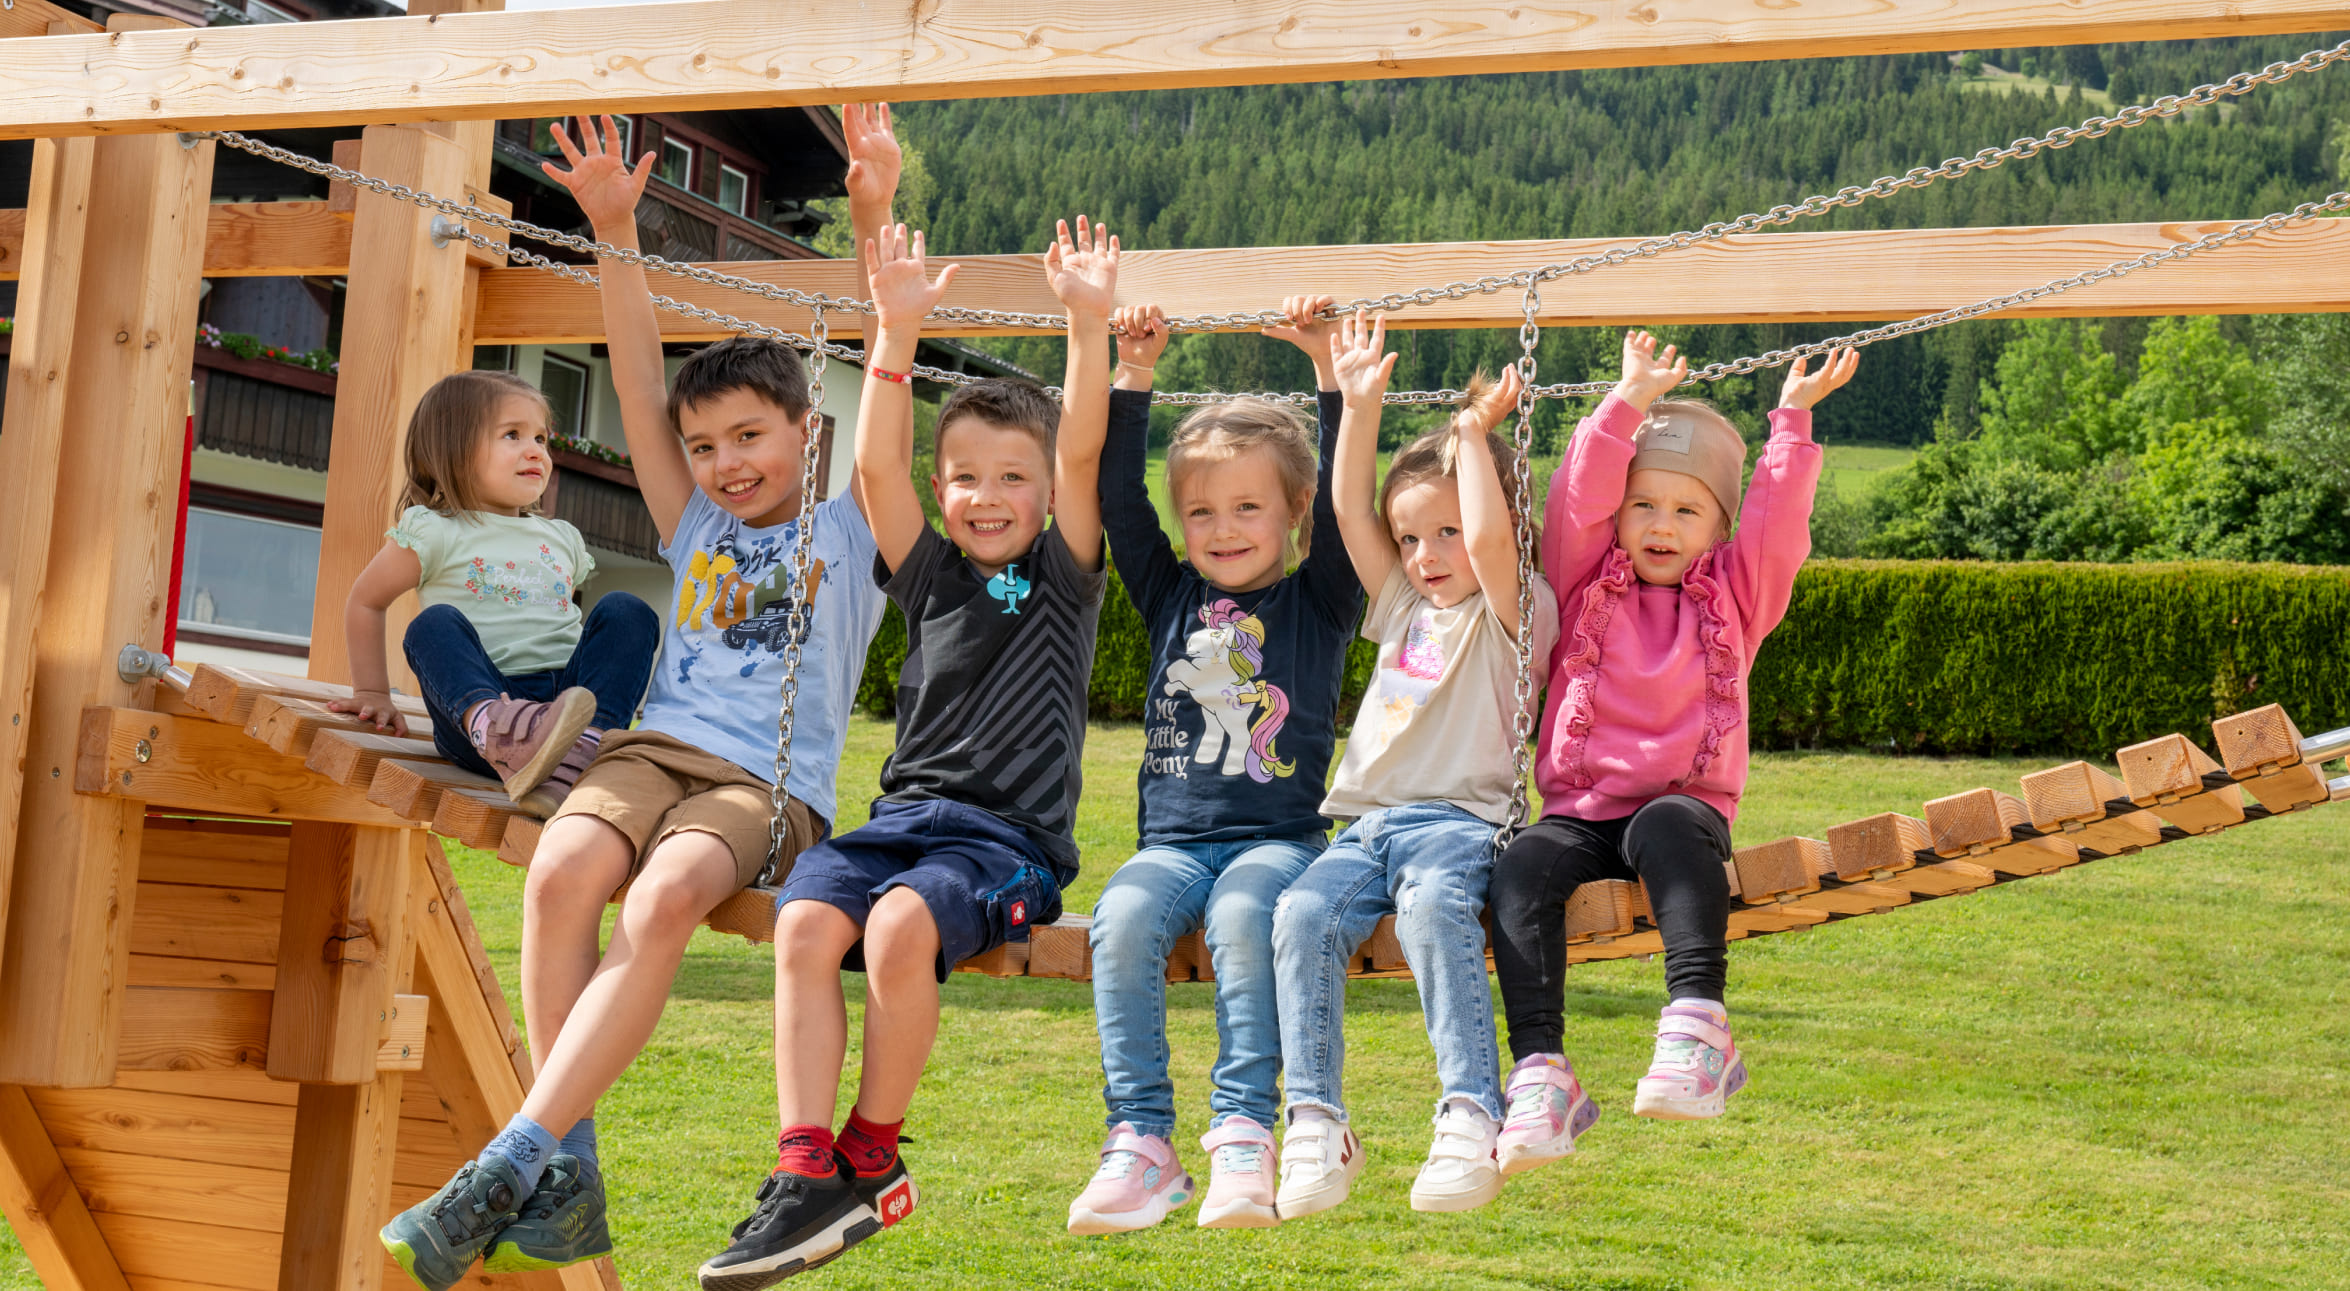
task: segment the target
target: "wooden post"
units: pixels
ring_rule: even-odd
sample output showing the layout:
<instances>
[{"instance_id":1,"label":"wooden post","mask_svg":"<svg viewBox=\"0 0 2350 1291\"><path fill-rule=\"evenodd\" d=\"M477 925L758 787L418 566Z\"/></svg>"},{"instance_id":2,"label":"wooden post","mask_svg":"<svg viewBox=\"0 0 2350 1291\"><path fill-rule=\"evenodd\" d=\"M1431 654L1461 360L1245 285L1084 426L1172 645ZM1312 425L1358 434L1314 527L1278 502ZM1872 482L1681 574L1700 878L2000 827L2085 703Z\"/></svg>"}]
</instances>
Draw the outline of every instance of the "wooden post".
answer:
<instances>
[{"instance_id":1,"label":"wooden post","mask_svg":"<svg viewBox=\"0 0 2350 1291\"><path fill-rule=\"evenodd\" d=\"M297 821L293 827L270 1030L269 1075L278 1080L361 1086L377 1079L376 1057L401 964L408 885L414 881L409 854L416 831Z\"/></svg>"},{"instance_id":2,"label":"wooden post","mask_svg":"<svg viewBox=\"0 0 2350 1291\"><path fill-rule=\"evenodd\" d=\"M467 184L476 192L487 194L491 187L496 120L476 120L427 123L424 128L460 144L466 151L468 161ZM452 370L471 369L475 344L474 316L481 291L483 267L469 262L463 273L457 331L451 357ZM506 0L410 0L408 14L414 16L504 11Z\"/></svg>"},{"instance_id":3,"label":"wooden post","mask_svg":"<svg viewBox=\"0 0 2350 1291\"><path fill-rule=\"evenodd\" d=\"M407 419L425 389L452 370L466 301L464 243L433 246L431 211L370 192L357 197L343 349L333 427L309 666L312 679L348 683L351 679L343 616L347 590L383 543L383 533L395 518L406 474L404 445ZM461 193L471 163L465 147L419 127L371 127L363 135L361 169L372 176L437 194ZM416 609L411 594L395 604L386 627L394 683L414 691L402 657L401 638Z\"/></svg>"},{"instance_id":4,"label":"wooden post","mask_svg":"<svg viewBox=\"0 0 2350 1291\"><path fill-rule=\"evenodd\" d=\"M17 833L6 945L0 949L0 1080L33 1085L104 1086L114 1079L142 812L137 802L77 796L70 777L83 707L131 703L137 692L115 676L114 656L125 642L160 644L173 545L197 302L214 145L156 134L107 138L94 142L78 280L75 312L70 367L62 369L63 412L45 576L33 642L33 686L22 749L25 784ZM115 15L113 31L175 26L167 20Z\"/></svg>"}]
</instances>

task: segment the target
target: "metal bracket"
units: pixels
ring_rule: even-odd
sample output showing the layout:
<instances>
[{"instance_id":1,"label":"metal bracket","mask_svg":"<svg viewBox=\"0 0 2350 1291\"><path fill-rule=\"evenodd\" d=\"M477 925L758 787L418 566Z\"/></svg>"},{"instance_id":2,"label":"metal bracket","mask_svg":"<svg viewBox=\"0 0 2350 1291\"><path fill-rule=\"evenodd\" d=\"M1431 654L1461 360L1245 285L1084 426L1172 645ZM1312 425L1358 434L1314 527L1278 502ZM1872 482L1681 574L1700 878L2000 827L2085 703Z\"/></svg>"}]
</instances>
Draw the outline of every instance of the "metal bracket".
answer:
<instances>
[{"instance_id":1,"label":"metal bracket","mask_svg":"<svg viewBox=\"0 0 2350 1291\"><path fill-rule=\"evenodd\" d=\"M466 234L465 224L441 213L435 213L430 225L430 233L433 246L437 249L445 248L452 242L462 239Z\"/></svg>"},{"instance_id":2,"label":"metal bracket","mask_svg":"<svg viewBox=\"0 0 2350 1291\"><path fill-rule=\"evenodd\" d=\"M183 150L193 150L203 141L202 137L195 132L177 132L176 138Z\"/></svg>"},{"instance_id":3,"label":"metal bracket","mask_svg":"<svg viewBox=\"0 0 2350 1291\"><path fill-rule=\"evenodd\" d=\"M117 676L124 684L135 685L148 678L154 678L183 695L192 681L189 673L176 667L168 656L144 648L134 642L125 644L117 654Z\"/></svg>"}]
</instances>

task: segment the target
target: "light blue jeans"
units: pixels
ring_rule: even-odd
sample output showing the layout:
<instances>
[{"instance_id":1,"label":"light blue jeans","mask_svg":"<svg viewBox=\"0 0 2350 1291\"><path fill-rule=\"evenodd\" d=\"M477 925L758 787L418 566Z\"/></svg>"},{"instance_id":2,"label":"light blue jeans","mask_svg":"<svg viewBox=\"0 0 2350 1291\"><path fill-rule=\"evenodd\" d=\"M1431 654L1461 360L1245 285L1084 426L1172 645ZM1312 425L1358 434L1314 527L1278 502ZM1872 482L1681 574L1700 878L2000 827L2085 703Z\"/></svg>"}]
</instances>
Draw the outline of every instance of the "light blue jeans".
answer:
<instances>
[{"instance_id":1,"label":"light blue jeans","mask_svg":"<svg viewBox=\"0 0 2350 1291\"><path fill-rule=\"evenodd\" d=\"M1449 803L1429 803L1373 811L1350 825L1279 900L1272 933L1288 1107L1317 1106L1343 1119L1343 1020L1348 962L1385 915L1396 915L1396 934L1417 984L1442 1093L1437 1103L1470 1100L1498 1121L1503 1116L1496 1027L1485 958L1486 934L1480 922L1495 861L1493 825Z\"/></svg>"},{"instance_id":2,"label":"light blue jeans","mask_svg":"<svg viewBox=\"0 0 2350 1291\"><path fill-rule=\"evenodd\" d=\"M1113 874L1095 907L1089 936L1108 1125L1130 1122L1138 1133L1171 1138L1176 1121L1166 1024L1166 962L1175 940L1203 926L1212 959L1219 1052L1211 1073L1211 1128L1238 1114L1271 1129L1277 1125L1280 1047L1272 948L1275 903L1327 842L1319 834L1151 847L1140 851Z\"/></svg>"}]
</instances>

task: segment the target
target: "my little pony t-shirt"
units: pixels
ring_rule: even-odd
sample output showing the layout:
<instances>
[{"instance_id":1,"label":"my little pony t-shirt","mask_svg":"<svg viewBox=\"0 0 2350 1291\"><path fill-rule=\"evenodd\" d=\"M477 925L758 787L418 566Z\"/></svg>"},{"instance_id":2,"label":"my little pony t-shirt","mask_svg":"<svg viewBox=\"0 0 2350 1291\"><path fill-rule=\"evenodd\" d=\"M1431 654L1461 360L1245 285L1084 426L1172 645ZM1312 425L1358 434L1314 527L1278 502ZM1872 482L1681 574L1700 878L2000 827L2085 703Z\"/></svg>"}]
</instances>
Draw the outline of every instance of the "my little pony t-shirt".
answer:
<instances>
[{"instance_id":1,"label":"my little pony t-shirt","mask_svg":"<svg viewBox=\"0 0 2350 1291\"><path fill-rule=\"evenodd\" d=\"M1307 556L1295 571L1266 588L1240 594L1216 588L1176 555L1147 490L1148 392L1114 391L1100 480L1103 517L1115 567L1148 630L1153 662L1142 704L1147 747L1139 774L1138 830L1142 846L1318 834L1329 827L1319 808L1335 743L1335 722L1346 655L1362 605L1362 590L1338 536L1328 477L1342 401L1334 392L1320 396L1321 466Z\"/></svg>"},{"instance_id":2,"label":"my little pony t-shirt","mask_svg":"<svg viewBox=\"0 0 2350 1291\"><path fill-rule=\"evenodd\" d=\"M1481 590L1450 607L1438 608L1420 593L1400 566L1392 571L1364 622L1362 636L1379 644L1378 659L1351 732L1349 746L1323 808L1331 816L1355 818L1383 808L1440 801L1452 803L1496 825L1507 822L1515 771L1510 717L1518 668L1513 632L1517 605L1491 606ZM1545 581L1534 582L1533 649L1537 679L1558 638L1557 597Z\"/></svg>"}]
</instances>

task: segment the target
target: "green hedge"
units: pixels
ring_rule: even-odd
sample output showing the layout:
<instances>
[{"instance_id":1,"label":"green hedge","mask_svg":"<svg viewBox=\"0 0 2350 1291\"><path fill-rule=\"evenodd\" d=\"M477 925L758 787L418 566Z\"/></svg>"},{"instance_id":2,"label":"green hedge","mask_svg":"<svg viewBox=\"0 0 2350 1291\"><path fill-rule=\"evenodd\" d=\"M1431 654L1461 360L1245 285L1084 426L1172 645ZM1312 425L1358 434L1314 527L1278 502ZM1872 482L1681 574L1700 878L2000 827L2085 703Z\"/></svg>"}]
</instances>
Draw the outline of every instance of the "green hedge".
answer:
<instances>
[{"instance_id":1,"label":"green hedge","mask_svg":"<svg viewBox=\"0 0 2350 1291\"><path fill-rule=\"evenodd\" d=\"M1814 560L1800 574L1788 619L1765 643L1751 681L1751 742L1757 748L1866 746L1921 753L2053 753L2093 755L2176 730L2206 743L2214 716L2280 702L2306 733L2350 724L2350 568L2215 563L2124 565ZM1098 719L1138 719L1150 661L1145 629L1113 573L1102 613L1089 705ZM893 605L869 653L858 702L878 717L894 714L894 682L905 651L904 624ZM1350 653L1340 723L1350 722L1375 653L1360 639Z\"/></svg>"}]
</instances>

